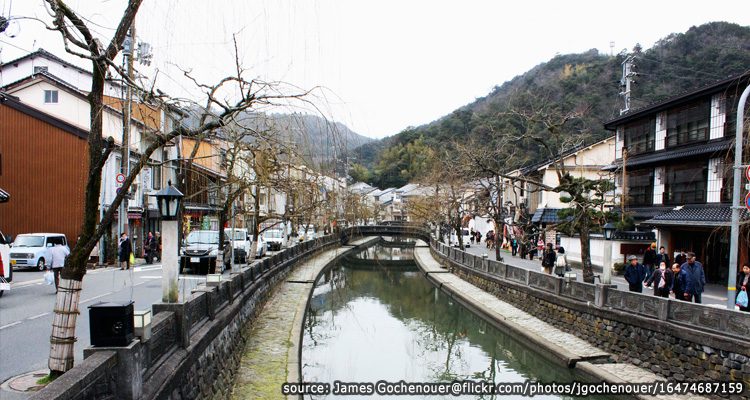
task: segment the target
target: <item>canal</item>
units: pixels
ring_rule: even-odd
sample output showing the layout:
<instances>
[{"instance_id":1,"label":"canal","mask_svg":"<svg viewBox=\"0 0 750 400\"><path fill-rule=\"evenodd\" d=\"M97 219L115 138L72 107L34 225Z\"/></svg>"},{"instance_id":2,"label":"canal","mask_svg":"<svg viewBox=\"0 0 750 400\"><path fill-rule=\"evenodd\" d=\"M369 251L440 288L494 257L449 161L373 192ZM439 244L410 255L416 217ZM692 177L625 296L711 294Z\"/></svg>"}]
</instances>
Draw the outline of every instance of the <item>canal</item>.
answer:
<instances>
[{"instance_id":1,"label":"canal","mask_svg":"<svg viewBox=\"0 0 750 400\"><path fill-rule=\"evenodd\" d=\"M304 324L302 356L302 377L304 382L327 382L333 389L335 381L353 383L358 382L374 384L379 381L398 382L451 382L459 380L471 380L492 383L522 383L528 380L548 383L581 380L572 370L556 364L533 351L474 314L434 286L424 277L413 260L413 249L376 245L354 257L345 258L332 266L317 280L307 311ZM342 399L363 397L330 394L304 398L317 399ZM459 398L520 398L520 396L472 395ZM456 396L409 396L409 398L456 398ZM538 395L534 398L563 398Z\"/></svg>"}]
</instances>

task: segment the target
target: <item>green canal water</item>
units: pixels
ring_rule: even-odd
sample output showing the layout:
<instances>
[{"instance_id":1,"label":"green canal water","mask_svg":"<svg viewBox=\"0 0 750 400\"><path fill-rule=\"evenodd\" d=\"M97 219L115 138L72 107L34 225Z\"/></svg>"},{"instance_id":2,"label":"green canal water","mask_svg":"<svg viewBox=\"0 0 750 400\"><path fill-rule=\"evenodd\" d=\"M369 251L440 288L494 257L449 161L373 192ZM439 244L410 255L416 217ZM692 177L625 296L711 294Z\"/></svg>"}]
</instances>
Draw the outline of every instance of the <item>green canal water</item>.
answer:
<instances>
[{"instance_id":1,"label":"green canal water","mask_svg":"<svg viewBox=\"0 0 750 400\"><path fill-rule=\"evenodd\" d=\"M449 382L467 380L491 383L537 381L548 383L581 380L572 370L553 363L477 316L432 285L418 269L413 260L413 249L385 247L378 245L357 256L354 260L343 260L326 271L317 282L305 317L302 356L302 381L329 383L333 389L335 381L364 383L374 386L378 381L399 382ZM477 399L522 398L518 396L483 395L445 396L406 396L406 398L472 398ZM304 396L310 399L332 399L365 398L361 396L328 394ZM401 263L394 269L387 261L411 259L407 268ZM538 395L533 398L547 399L564 397ZM362 258L371 261L369 267L363 267ZM367 398L384 398L376 393Z\"/></svg>"}]
</instances>

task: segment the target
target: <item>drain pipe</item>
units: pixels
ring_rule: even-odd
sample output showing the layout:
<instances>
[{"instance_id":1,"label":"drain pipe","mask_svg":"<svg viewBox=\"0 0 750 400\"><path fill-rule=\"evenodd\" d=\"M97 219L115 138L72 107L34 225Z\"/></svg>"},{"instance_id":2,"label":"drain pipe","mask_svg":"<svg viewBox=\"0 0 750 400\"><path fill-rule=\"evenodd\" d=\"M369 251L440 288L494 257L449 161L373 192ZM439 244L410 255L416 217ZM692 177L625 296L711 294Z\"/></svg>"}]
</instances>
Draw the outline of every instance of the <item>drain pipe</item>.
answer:
<instances>
[{"instance_id":1,"label":"drain pipe","mask_svg":"<svg viewBox=\"0 0 750 400\"><path fill-rule=\"evenodd\" d=\"M740 210L745 207L740 205L740 200L742 180L741 176L742 172L742 161L744 126L744 110L747 99L750 92L750 85L743 92L737 105L736 136L733 175L733 202L731 210L731 223L729 265L727 292L727 309L734 310L735 306L738 250Z\"/></svg>"}]
</instances>

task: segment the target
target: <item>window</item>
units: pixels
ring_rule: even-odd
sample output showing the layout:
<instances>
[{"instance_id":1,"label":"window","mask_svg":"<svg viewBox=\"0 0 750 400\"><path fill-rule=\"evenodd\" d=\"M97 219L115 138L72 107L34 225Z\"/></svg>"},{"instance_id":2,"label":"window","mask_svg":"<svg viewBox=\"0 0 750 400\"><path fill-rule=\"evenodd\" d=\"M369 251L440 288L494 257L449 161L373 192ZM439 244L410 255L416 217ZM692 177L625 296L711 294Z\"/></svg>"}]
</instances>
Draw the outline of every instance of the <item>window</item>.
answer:
<instances>
[{"instance_id":1,"label":"window","mask_svg":"<svg viewBox=\"0 0 750 400\"><path fill-rule=\"evenodd\" d=\"M162 176L162 165L158 164L152 167L152 189L155 190L160 190L161 188Z\"/></svg>"},{"instance_id":2,"label":"window","mask_svg":"<svg viewBox=\"0 0 750 400\"><path fill-rule=\"evenodd\" d=\"M627 178L628 189L627 194L628 196L627 205L632 206L639 206L652 205L653 201L654 179L654 175L653 170L648 169L629 172Z\"/></svg>"},{"instance_id":3,"label":"window","mask_svg":"<svg viewBox=\"0 0 750 400\"><path fill-rule=\"evenodd\" d=\"M666 205L676 205L702 203L706 202L708 171L707 163L698 163L692 162L689 164L682 164L669 166L665 167L665 177L663 203Z\"/></svg>"},{"instance_id":4,"label":"window","mask_svg":"<svg viewBox=\"0 0 750 400\"><path fill-rule=\"evenodd\" d=\"M626 126L624 130L624 145L628 152L628 155L640 154L654 150L655 132L655 119L647 119L647 120L636 122Z\"/></svg>"},{"instance_id":5,"label":"window","mask_svg":"<svg viewBox=\"0 0 750 400\"><path fill-rule=\"evenodd\" d=\"M709 136L710 106L710 101L703 101L691 104L670 112L667 114L667 126L666 147L672 147L695 142L708 140Z\"/></svg>"},{"instance_id":6,"label":"window","mask_svg":"<svg viewBox=\"0 0 750 400\"><path fill-rule=\"evenodd\" d=\"M44 93L44 102L50 104L54 104L58 103L58 91L56 90L45 90Z\"/></svg>"}]
</instances>

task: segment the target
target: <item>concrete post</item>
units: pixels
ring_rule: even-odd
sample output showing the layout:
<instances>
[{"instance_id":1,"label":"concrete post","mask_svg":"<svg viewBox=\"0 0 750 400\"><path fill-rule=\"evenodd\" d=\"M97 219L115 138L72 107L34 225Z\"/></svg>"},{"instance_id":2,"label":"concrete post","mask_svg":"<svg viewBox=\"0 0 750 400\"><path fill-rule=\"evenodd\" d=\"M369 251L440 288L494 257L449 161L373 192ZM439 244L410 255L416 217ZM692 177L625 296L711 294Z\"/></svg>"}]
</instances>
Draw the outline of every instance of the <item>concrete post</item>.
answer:
<instances>
[{"instance_id":1,"label":"concrete post","mask_svg":"<svg viewBox=\"0 0 750 400\"><path fill-rule=\"evenodd\" d=\"M84 359L89 357L95 353L103 351L114 352L117 354L117 361L115 385L118 399L125 400L134 400L142 398L143 385L142 366L141 341L137 339L131 342L129 346L125 347L90 347L84 349Z\"/></svg>"},{"instance_id":2,"label":"concrete post","mask_svg":"<svg viewBox=\"0 0 750 400\"><path fill-rule=\"evenodd\" d=\"M176 332L178 340L182 348L187 348L190 344L190 335L189 337L190 323L187 311L187 307L185 303L156 303L152 305L153 314L155 315L161 312L173 312L177 321L176 328L177 332Z\"/></svg>"},{"instance_id":3,"label":"concrete post","mask_svg":"<svg viewBox=\"0 0 750 400\"><path fill-rule=\"evenodd\" d=\"M607 285L611 284L611 275L613 263L612 262L612 240L605 240L603 247L603 273L601 277L601 283Z\"/></svg>"},{"instance_id":4,"label":"concrete post","mask_svg":"<svg viewBox=\"0 0 750 400\"><path fill-rule=\"evenodd\" d=\"M162 302L167 303L177 303L179 294L178 285L178 279L179 263L178 254L179 250L178 241L178 221L164 220L162 223L162 288Z\"/></svg>"}]
</instances>

